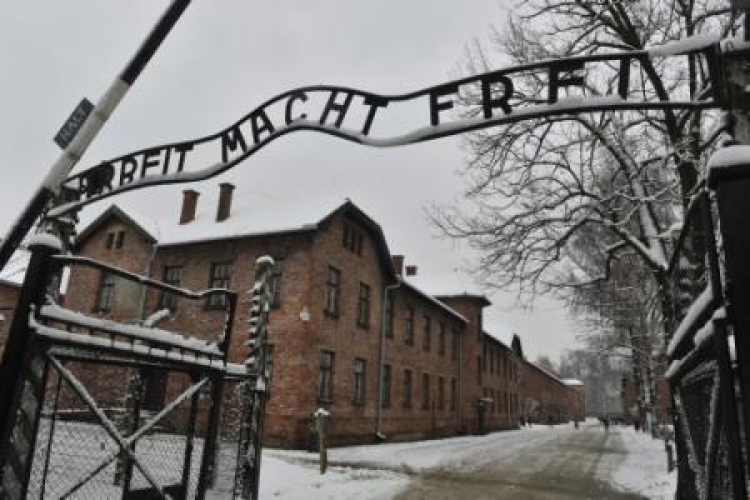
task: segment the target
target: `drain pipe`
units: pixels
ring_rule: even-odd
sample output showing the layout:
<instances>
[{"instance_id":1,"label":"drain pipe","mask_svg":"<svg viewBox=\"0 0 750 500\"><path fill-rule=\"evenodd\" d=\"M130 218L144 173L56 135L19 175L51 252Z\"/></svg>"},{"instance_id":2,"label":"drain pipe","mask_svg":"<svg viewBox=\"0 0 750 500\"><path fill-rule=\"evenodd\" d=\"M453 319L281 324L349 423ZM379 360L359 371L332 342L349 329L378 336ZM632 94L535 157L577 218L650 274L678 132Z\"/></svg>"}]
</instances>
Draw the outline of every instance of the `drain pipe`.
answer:
<instances>
[{"instance_id":1,"label":"drain pipe","mask_svg":"<svg viewBox=\"0 0 750 500\"><path fill-rule=\"evenodd\" d=\"M381 441L385 439L385 435L382 432L382 417L383 395L383 378L385 355L385 345L386 325L388 320L386 303L388 299L388 294L400 287L401 283L400 278L396 278L400 281L391 285L386 285L383 290L383 296L381 304L381 327L379 343L379 362L378 391L376 411L375 434L376 440ZM391 315L394 315L394 301L391 304Z\"/></svg>"}]
</instances>

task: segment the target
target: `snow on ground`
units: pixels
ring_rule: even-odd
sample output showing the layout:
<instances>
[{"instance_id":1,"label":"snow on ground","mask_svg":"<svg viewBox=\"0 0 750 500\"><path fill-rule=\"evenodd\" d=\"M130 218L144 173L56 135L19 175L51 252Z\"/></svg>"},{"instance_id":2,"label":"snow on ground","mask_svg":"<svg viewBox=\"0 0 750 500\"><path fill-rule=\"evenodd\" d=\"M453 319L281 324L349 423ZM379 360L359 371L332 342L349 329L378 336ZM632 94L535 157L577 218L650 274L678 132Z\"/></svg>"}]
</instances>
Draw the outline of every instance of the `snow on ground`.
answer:
<instances>
[{"instance_id":1,"label":"snow on ground","mask_svg":"<svg viewBox=\"0 0 750 500\"><path fill-rule=\"evenodd\" d=\"M414 442L345 447L328 450L329 468L325 476L319 473L318 454L299 451L264 449L261 473L261 498L298 499L382 500L393 498L421 473L449 463L453 466L472 466L490 460L510 459L527 447L542 443L555 434L568 431L575 432L572 425L555 425L555 433L550 433L547 426L538 425L532 428L494 433L488 436L473 436ZM676 474L667 474L663 440L653 440L648 434L636 432L630 428L615 427L610 430L611 439L621 440L627 453L624 457L606 456L597 472L597 476L622 490L640 494L655 500L672 498L675 489Z\"/></svg>"},{"instance_id":2,"label":"snow on ground","mask_svg":"<svg viewBox=\"0 0 750 500\"><path fill-rule=\"evenodd\" d=\"M676 470L668 474L664 441L660 439L654 439L647 433L637 432L631 427L616 428L627 452L624 460L607 480L612 484L622 489L637 492L653 500L672 500L676 487Z\"/></svg>"}]
</instances>

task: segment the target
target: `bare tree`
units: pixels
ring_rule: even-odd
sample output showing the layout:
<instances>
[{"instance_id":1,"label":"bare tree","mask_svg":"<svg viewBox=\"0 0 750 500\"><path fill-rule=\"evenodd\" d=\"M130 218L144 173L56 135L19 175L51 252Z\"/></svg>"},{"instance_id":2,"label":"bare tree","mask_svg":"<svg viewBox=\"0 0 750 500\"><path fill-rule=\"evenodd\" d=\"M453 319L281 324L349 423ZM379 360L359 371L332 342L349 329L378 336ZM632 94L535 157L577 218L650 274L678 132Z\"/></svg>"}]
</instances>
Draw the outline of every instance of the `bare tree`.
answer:
<instances>
[{"instance_id":1,"label":"bare tree","mask_svg":"<svg viewBox=\"0 0 750 500\"><path fill-rule=\"evenodd\" d=\"M487 287L518 287L522 293L553 292L567 297L569 290L609 279L612 262L624 255L636 255L660 293L668 291L666 272L673 228L681 222L682 212L702 180L702 166L716 136L708 131L716 125L714 116L701 110L618 112L545 117L473 133L465 140L470 159L466 170L471 183L466 202L459 206L435 208L431 218L445 235L466 239L480 251L479 269ZM494 54L500 54L503 61L518 64L573 55L660 45L700 33L724 34L732 22L722 3L711 1L692 2L653 0L620 2L543 0L524 4L502 32L497 30L491 40L494 52L478 44L466 56L467 71L473 73L491 68ZM679 94L698 101L709 89L707 70L692 56L685 65L676 65L663 58L653 57L644 61L628 92L644 100L666 99ZM514 98L525 104L537 103L545 83L539 73L528 73L514 83ZM610 95L616 92L618 67L612 67L611 76L587 79L585 91L588 96ZM671 330L677 318L673 296L661 296L661 314ZM584 250L599 267L588 265L585 273L577 261ZM463 97L467 106L479 101L480 93L464 89ZM689 257L700 275L700 249L694 249ZM585 238L591 243L586 250L580 244Z\"/></svg>"},{"instance_id":2,"label":"bare tree","mask_svg":"<svg viewBox=\"0 0 750 500\"><path fill-rule=\"evenodd\" d=\"M521 294L553 293L580 305L604 290L618 305L612 309L588 308L591 315L611 327L614 336L651 329L672 332L686 304L677 299L695 297L702 281L704 245L700 226L688 245L685 259L692 274L675 294L667 273L675 229L681 225L685 209L703 181L705 161L717 138L718 120L710 111L692 110L628 111L544 117L472 133L465 141L469 159L466 172L471 184L460 206L435 208L431 220L447 236L466 239L481 253L477 273L488 287L517 288ZM489 49L478 42L465 58L467 73L486 71L497 63L517 65L548 59L620 50L640 50L701 34L725 37L734 23L726 3L715 0L577 0L536 0L519 5L506 27L493 33ZM710 93L709 71L697 57L688 57L683 65L653 53L641 63L627 93L643 101L666 100L678 96L695 101ZM514 100L529 106L539 102L545 86L544 76L531 72L514 79ZM586 78L585 96L590 97L616 94L618 68L612 66L598 78ZM469 110L481 99L481 93L464 88L462 97ZM640 277L639 283L613 279L613 274L625 275L629 271ZM629 304L623 295L628 288L643 300ZM651 352L654 335L643 335L649 342L642 351ZM622 309L637 309L628 317L619 314Z\"/></svg>"}]
</instances>

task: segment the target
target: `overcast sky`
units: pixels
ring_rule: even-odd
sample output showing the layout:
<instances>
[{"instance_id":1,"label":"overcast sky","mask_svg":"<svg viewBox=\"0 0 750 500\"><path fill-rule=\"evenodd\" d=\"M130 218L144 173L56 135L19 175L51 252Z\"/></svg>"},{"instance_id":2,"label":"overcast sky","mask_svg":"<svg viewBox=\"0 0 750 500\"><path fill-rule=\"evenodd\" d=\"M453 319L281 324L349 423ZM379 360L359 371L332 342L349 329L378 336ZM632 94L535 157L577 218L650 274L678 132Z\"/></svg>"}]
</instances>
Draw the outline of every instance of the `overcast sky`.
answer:
<instances>
[{"instance_id":1,"label":"overcast sky","mask_svg":"<svg viewBox=\"0 0 750 500\"><path fill-rule=\"evenodd\" d=\"M79 164L79 170L115 156L151 146L200 137L225 128L270 97L296 87L315 84L343 85L382 94L396 94L424 88L455 78L466 47L476 37L487 39L491 24L502 25L508 3L497 0L381 0L361 3L348 0L278 0L273 2L252 0L195 0ZM5 231L60 152L51 139L82 96L95 103L132 54L167 4L166 0L103 1L99 0L0 0L0 154L3 176L0 186L0 227ZM262 198L283 210L284 204L303 203L305 199L352 200L382 226L392 253L405 254L407 263L419 266L420 280L434 292L481 292L465 271L473 256L465 244L436 238L436 230L428 225L424 212L432 203L444 204L459 198L466 185L460 174L465 158L457 136L394 149L375 149L304 131L281 138L225 175L193 187L213 197L218 182L234 182L237 196ZM554 358L575 343L575 328L558 305L541 300L530 313L520 311L512 294L488 295L494 305L487 310L486 329L508 343L513 331L520 335L529 358L547 354ZM156 217L177 217L183 184L122 195L86 209L85 218L114 202Z\"/></svg>"}]
</instances>

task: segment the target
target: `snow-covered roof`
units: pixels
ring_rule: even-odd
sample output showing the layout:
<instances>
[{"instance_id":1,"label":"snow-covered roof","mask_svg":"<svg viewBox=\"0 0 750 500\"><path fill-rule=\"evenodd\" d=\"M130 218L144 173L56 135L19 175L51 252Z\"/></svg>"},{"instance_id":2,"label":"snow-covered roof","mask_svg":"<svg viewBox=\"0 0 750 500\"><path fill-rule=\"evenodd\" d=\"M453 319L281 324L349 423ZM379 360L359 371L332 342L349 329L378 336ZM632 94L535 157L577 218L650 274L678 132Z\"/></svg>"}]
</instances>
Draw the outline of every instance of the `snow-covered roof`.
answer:
<instances>
[{"instance_id":1,"label":"snow-covered roof","mask_svg":"<svg viewBox=\"0 0 750 500\"><path fill-rule=\"evenodd\" d=\"M479 293L477 284L465 273L456 272L456 270L452 270L443 272L430 270L430 272L422 273L408 277L409 282L432 295L436 297L449 297L453 298L461 296L476 298L483 298L489 304L485 296Z\"/></svg>"},{"instance_id":2,"label":"snow-covered roof","mask_svg":"<svg viewBox=\"0 0 750 500\"><path fill-rule=\"evenodd\" d=\"M322 221L335 212L345 204L345 200L326 198L322 199L313 197L290 200L285 203L269 202L252 194L244 194L239 190L234 193L230 215L225 221L216 222L216 210L217 204L214 199L199 199L195 218L187 224L179 224L176 211L173 219L159 222L160 236L158 245L163 247L190 243L205 242L233 238L292 232L315 230Z\"/></svg>"},{"instance_id":3,"label":"snow-covered roof","mask_svg":"<svg viewBox=\"0 0 750 500\"><path fill-rule=\"evenodd\" d=\"M405 286L419 295L427 301L437 306L465 323L469 322L467 318L466 318L458 312L451 308L447 305L434 297L420 289L413 284L401 277L400 281L403 286Z\"/></svg>"},{"instance_id":4,"label":"snow-covered roof","mask_svg":"<svg viewBox=\"0 0 750 500\"><path fill-rule=\"evenodd\" d=\"M585 384L581 380L573 378L564 378L566 379L562 379L562 381L565 385L572 386L584 386Z\"/></svg>"},{"instance_id":5,"label":"snow-covered roof","mask_svg":"<svg viewBox=\"0 0 750 500\"><path fill-rule=\"evenodd\" d=\"M491 339L500 345L507 350L512 350L505 342L489 331L483 330L483 335Z\"/></svg>"},{"instance_id":6,"label":"snow-covered roof","mask_svg":"<svg viewBox=\"0 0 750 500\"><path fill-rule=\"evenodd\" d=\"M217 192L213 199L210 192L207 201L200 198L194 219L184 224L179 224L178 210L166 217L152 218L141 215L132 210L113 205L97 216L80 231L77 241L79 245L95 230L113 214L130 223L153 241L159 247L166 247L241 238L317 230L337 213L344 213L354 219L373 234L376 250L383 268L390 279L395 280L390 254L385 237L379 225L351 201L311 196L282 201L275 199L270 202L265 197L239 191L234 193L229 217L221 222L216 222Z\"/></svg>"},{"instance_id":7,"label":"snow-covered roof","mask_svg":"<svg viewBox=\"0 0 750 500\"><path fill-rule=\"evenodd\" d=\"M545 375L559 383L563 385L568 385L556 375L544 368L535 363L526 360L526 364L536 369L541 372Z\"/></svg>"},{"instance_id":8,"label":"snow-covered roof","mask_svg":"<svg viewBox=\"0 0 750 500\"><path fill-rule=\"evenodd\" d=\"M111 205L97 216L81 230L80 230L76 239L76 246L81 244L84 241L92 234L94 230L111 217L116 217L131 225L149 239L154 242L158 241L160 234L158 222L131 209L125 210L115 204Z\"/></svg>"}]
</instances>

